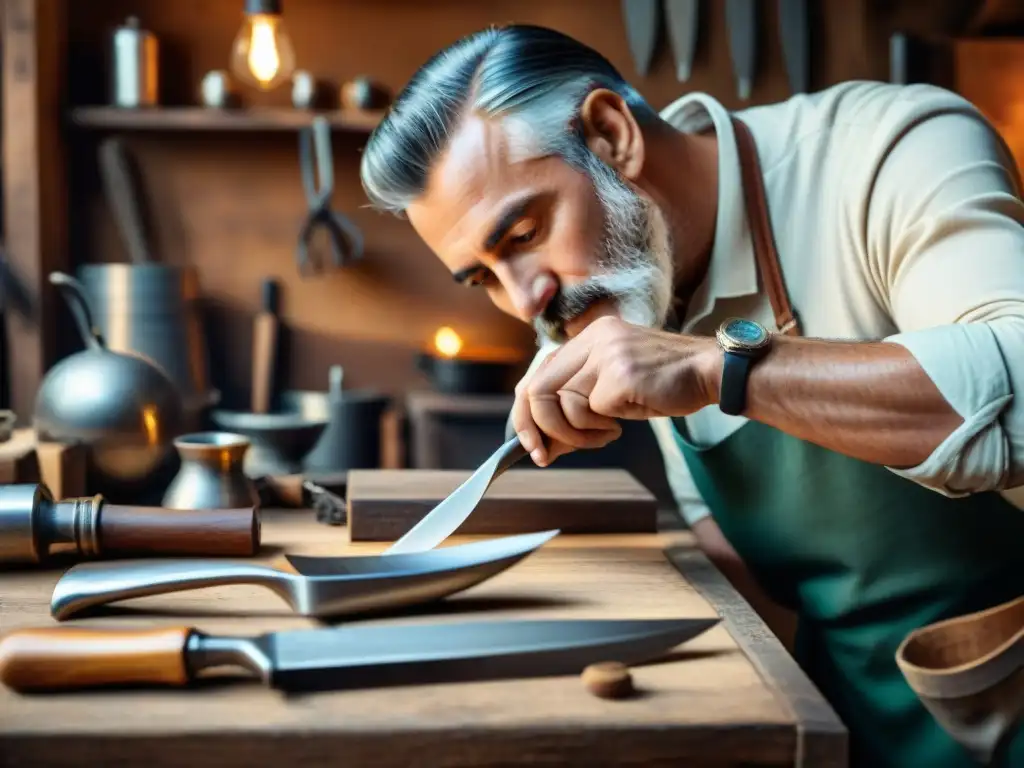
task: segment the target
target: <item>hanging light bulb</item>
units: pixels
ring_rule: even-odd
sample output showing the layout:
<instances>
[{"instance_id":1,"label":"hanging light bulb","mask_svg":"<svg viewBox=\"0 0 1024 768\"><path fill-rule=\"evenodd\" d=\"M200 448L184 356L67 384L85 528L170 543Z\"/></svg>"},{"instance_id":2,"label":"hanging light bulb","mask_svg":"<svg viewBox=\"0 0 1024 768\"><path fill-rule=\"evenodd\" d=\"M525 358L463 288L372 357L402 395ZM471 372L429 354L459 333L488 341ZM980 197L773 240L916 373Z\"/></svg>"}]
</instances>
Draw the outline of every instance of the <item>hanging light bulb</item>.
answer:
<instances>
[{"instance_id":1,"label":"hanging light bulb","mask_svg":"<svg viewBox=\"0 0 1024 768\"><path fill-rule=\"evenodd\" d=\"M295 67L295 55L294 48L281 17L281 0L245 0L245 9L243 23L233 43L230 66L233 73L241 80L264 91L269 91L290 79Z\"/></svg>"}]
</instances>

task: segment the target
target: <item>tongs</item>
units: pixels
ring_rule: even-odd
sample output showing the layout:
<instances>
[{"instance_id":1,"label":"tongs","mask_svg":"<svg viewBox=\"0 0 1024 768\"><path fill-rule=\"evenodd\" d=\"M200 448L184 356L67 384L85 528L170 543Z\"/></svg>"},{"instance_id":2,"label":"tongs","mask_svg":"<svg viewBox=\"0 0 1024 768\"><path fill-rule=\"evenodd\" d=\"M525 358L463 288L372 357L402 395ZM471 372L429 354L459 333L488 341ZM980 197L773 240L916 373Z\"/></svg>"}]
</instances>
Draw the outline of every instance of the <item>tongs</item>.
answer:
<instances>
[{"instance_id":1,"label":"tongs","mask_svg":"<svg viewBox=\"0 0 1024 768\"><path fill-rule=\"evenodd\" d=\"M301 229L298 244L298 259L300 272L304 274L319 271L318 264L310 258L309 245L317 228L322 227L328 232L334 266L339 267L362 258L364 244L363 236L359 228L343 214L331 208L331 200L334 190L333 160L331 145L331 126L327 118L317 115L310 126L301 129L299 133L300 164L303 184L309 204L309 213ZM319 188L315 176L319 176Z\"/></svg>"}]
</instances>

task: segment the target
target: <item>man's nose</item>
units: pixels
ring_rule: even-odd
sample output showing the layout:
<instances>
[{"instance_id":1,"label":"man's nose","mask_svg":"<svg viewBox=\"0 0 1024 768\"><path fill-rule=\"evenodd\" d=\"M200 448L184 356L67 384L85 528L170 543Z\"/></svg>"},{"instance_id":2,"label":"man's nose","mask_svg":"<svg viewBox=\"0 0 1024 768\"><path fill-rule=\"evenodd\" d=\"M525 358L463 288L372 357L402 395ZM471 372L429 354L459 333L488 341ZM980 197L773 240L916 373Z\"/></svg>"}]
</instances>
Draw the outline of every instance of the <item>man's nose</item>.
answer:
<instances>
[{"instance_id":1,"label":"man's nose","mask_svg":"<svg viewBox=\"0 0 1024 768\"><path fill-rule=\"evenodd\" d=\"M546 271L533 273L517 280L513 279L509 281L509 292L511 300L519 317L525 322L529 322L542 313L557 292L558 284L557 280L552 273Z\"/></svg>"}]
</instances>

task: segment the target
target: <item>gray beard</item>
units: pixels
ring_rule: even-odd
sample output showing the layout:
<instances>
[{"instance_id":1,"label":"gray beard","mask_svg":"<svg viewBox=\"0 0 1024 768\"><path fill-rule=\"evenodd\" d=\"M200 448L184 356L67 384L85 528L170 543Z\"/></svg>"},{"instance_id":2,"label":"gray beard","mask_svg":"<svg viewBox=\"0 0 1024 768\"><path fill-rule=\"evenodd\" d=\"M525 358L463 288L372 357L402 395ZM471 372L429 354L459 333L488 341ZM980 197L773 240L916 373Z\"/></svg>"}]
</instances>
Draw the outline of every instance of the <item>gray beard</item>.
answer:
<instances>
[{"instance_id":1,"label":"gray beard","mask_svg":"<svg viewBox=\"0 0 1024 768\"><path fill-rule=\"evenodd\" d=\"M628 323L644 327L661 327L666 323L672 300L672 251L667 224L660 210L625 184L614 171L594 155L589 153L588 171L603 209L605 221L602 239L602 251L593 275L582 282L561 287L542 315L533 321L539 346L549 341L559 344L566 342L565 324L578 317L599 300L609 300L615 304L620 318Z\"/></svg>"}]
</instances>

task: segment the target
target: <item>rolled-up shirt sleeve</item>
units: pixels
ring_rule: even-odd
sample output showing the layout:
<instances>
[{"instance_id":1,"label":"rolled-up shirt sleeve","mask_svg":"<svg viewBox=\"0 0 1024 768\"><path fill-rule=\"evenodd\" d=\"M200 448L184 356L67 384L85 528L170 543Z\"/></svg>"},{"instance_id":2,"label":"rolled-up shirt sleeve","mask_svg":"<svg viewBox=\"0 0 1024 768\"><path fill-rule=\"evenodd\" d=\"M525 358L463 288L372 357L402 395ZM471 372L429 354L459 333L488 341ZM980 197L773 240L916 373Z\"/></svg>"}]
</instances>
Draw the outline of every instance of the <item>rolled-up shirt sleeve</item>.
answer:
<instances>
[{"instance_id":1,"label":"rolled-up shirt sleeve","mask_svg":"<svg viewBox=\"0 0 1024 768\"><path fill-rule=\"evenodd\" d=\"M884 340L907 348L963 421L919 466L890 470L951 497L1024 485L1024 397L1014 397L1016 392L1024 393L1024 206L1020 199L1020 184L1014 161L994 130L975 115L953 112L929 119L912 129L894 148L880 170L870 204L867 227L869 262L881 296L899 330Z\"/></svg>"}]
</instances>

